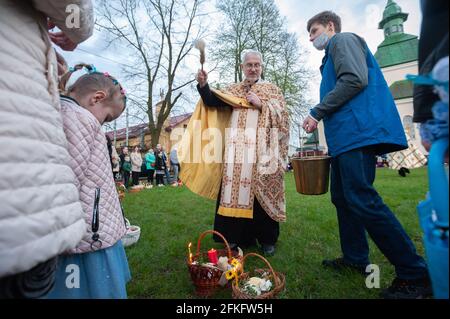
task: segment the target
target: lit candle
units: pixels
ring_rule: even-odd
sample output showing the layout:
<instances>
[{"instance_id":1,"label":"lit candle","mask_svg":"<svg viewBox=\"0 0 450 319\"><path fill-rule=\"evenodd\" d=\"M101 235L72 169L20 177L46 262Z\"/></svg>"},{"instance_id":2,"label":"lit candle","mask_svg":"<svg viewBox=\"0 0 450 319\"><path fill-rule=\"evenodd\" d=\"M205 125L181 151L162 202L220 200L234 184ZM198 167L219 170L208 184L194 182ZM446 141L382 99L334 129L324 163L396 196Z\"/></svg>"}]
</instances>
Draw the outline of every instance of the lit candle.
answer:
<instances>
[{"instance_id":1,"label":"lit candle","mask_svg":"<svg viewBox=\"0 0 450 319\"><path fill-rule=\"evenodd\" d=\"M189 243L188 247L189 255L189 263L192 264L192 256L191 249L192 243Z\"/></svg>"},{"instance_id":2,"label":"lit candle","mask_svg":"<svg viewBox=\"0 0 450 319\"><path fill-rule=\"evenodd\" d=\"M217 251L214 249L212 249L208 251L208 255L209 261L213 264L217 264L218 262L218 258Z\"/></svg>"}]
</instances>

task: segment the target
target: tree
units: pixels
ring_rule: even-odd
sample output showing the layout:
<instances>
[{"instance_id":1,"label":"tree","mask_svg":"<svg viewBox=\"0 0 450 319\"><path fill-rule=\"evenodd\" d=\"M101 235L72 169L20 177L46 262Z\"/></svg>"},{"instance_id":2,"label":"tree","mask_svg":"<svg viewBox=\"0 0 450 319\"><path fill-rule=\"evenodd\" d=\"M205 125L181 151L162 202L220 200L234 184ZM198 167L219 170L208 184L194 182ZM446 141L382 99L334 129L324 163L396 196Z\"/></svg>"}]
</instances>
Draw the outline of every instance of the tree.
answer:
<instances>
[{"instance_id":1,"label":"tree","mask_svg":"<svg viewBox=\"0 0 450 319\"><path fill-rule=\"evenodd\" d=\"M262 54L264 62L263 78L277 85L282 91L285 97L291 121L293 127L298 127L308 110L310 103L308 102L305 94L308 90L308 80L312 77L309 69L305 67L305 58L308 52L299 45L296 34L287 32L286 22L281 15L273 0L230 0L218 3L217 7L224 17L224 22L218 31L213 45L215 49L212 56L220 66L221 78L236 83L243 80L243 75L240 67L242 53L247 49L256 49Z\"/></svg>"},{"instance_id":2,"label":"tree","mask_svg":"<svg viewBox=\"0 0 450 319\"><path fill-rule=\"evenodd\" d=\"M250 0L246 1L240 0L232 0L230 1L218 2L217 7L224 17L225 24L221 24L220 28L217 33L214 43L213 59L218 62L222 76L228 79L233 75L235 83L242 81L243 77L242 71L240 67L241 61L241 56L244 50L251 48L258 48L262 54L261 48L265 48L266 44L265 41L260 39L258 34L268 34L265 27L262 27L261 21L267 14L258 5L262 2L259 0ZM273 22L274 29L276 29L277 22Z\"/></svg>"},{"instance_id":3,"label":"tree","mask_svg":"<svg viewBox=\"0 0 450 319\"><path fill-rule=\"evenodd\" d=\"M127 79L133 86L133 92L130 99L132 106L138 109L138 114L144 112L148 118L148 125L151 136L152 146L158 144L163 125L173 109L183 94L181 90L194 81L185 79L179 72L184 60L193 48L192 43L202 35L197 31L202 29L199 25L199 9L203 1L199 0L116 0L112 1L100 0L97 9L97 27L108 34L109 46L117 42L124 43L131 52L135 61L134 66L124 66L123 70ZM157 113L154 109L154 98L160 91L158 85L163 85L165 94L161 97L163 102Z\"/></svg>"}]
</instances>

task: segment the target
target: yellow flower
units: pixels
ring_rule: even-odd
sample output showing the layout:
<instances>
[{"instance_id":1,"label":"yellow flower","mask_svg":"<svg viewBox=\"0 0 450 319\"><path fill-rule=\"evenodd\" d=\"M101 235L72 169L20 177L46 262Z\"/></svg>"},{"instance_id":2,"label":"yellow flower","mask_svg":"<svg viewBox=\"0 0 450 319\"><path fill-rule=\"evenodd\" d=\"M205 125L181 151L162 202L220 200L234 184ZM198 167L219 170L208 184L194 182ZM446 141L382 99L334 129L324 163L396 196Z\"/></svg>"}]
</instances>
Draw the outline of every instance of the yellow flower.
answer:
<instances>
[{"instance_id":1,"label":"yellow flower","mask_svg":"<svg viewBox=\"0 0 450 319\"><path fill-rule=\"evenodd\" d=\"M240 264L238 260L233 258L231 264L232 266L237 268Z\"/></svg>"},{"instance_id":2,"label":"yellow flower","mask_svg":"<svg viewBox=\"0 0 450 319\"><path fill-rule=\"evenodd\" d=\"M230 270L226 272L226 279L229 280L233 279L234 278L236 274L234 270Z\"/></svg>"}]
</instances>

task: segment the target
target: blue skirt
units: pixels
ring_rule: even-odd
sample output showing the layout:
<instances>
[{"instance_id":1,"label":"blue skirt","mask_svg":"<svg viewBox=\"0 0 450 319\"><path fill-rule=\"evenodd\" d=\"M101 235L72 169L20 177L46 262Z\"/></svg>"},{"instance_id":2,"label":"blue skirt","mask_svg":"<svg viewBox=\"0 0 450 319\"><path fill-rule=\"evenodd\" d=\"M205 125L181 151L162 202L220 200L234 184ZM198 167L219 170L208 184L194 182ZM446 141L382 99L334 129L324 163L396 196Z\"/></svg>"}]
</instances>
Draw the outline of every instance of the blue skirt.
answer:
<instances>
[{"instance_id":1,"label":"blue skirt","mask_svg":"<svg viewBox=\"0 0 450 319\"><path fill-rule=\"evenodd\" d=\"M58 264L56 272L55 285L46 298L51 299L127 299L126 284L131 278L128 262L122 242L120 241L108 248L93 252L81 254L63 255L59 257Z\"/></svg>"}]
</instances>

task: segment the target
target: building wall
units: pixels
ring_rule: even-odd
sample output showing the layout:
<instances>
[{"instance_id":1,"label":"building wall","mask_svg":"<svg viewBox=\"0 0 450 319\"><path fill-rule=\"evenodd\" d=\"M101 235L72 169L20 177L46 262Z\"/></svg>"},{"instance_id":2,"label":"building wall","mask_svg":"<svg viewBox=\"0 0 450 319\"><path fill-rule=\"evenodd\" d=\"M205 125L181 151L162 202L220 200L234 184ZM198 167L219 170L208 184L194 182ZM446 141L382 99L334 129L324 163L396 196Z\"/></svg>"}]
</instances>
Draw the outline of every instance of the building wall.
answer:
<instances>
[{"instance_id":1,"label":"building wall","mask_svg":"<svg viewBox=\"0 0 450 319\"><path fill-rule=\"evenodd\" d=\"M390 86L395 82L403 80L405 80L407 74L418 74L418 61L414 61L414 62L407 63L390 67L389 67L382 69L382 71L386 80L388 84L388 86Z\"/></svg>"},{"instance_id":2,"label":"building wall","mask_svg":"<svg viewBox=\"0 0 450 319\"><path fill-rule=\"evenodd\" d=\"M171 133L163 129L159 139L159 143L164 147L167 152L171 150L172 147L175 142L171 141ZM132 148L135 146L141 146L141 137L134 137L129 139L129 147ZM126 139L118 139L115 145L118 150L126 145ZM144 138L144 143L147 148L151 146L151 136L148 132ZM179 128L183 129L189 124L189 119L186 120L178 124L174 129Z\"/></svg>"},{"instance_id":3,"label":"building wall","mask_svg":"<svg viewBox=\"0 0 450 319\"><path fill-rule=\"evenodd\" d=\"M413 98L409 98L407 99L395 100L400 117L404 126L405 131L407 131L410 137L412 142L417 146L422 153L426 155L428 152L423 148L419 130L420 128L418 123L412 123L413 111L414 113L413 104ZM408 121L407 117L410 117Z\"/></svg>"},{"instance_id":4,"label":"building wall","mask_svg":"<svg viewBox=\"0 0 450 319\"><path fill-rule=\"evenodd\" d=\"M326 153L327 151L328 153L328 149L325 136L324 126L323 121L321 121L318 126L319 134L319 145L323 147L324 147Z\"/></svg>"}]
</instances>

